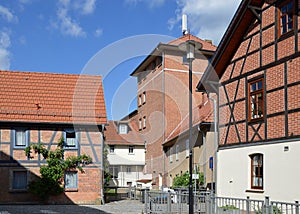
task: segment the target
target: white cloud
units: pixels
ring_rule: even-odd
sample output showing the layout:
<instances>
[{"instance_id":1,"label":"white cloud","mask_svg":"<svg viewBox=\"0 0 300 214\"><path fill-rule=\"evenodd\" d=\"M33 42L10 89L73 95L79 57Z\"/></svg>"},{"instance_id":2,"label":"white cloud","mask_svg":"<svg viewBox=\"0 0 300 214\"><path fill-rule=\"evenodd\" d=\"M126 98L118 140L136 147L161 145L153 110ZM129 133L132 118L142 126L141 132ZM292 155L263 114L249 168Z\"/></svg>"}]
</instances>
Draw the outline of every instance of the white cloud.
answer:
<instances>
[{"instance_id":1,"label":"white cloud","mask_svg":"<svg viewBox=\"0 0 300 214\"><path fill-rule=\"evenodd\" d=\"M13 15L13 14L9 9L5 7L0 5L0 16L1 16L9 22L16 22L18 21L17 17Z\"/></svg>"},{"instance_id":2,"label":"white cloud","mask_svg":"<svg viewBox=\"0 0 300 214\"><path fill-rule=\"evenodd\" d=\"M165 2L167 0L125 0L125 4L132 6L135 6L139 3L145 3L149 6L148 7L152 9L152 8L156 8L162 6Z\"/></svg>"},{"instance_id":3,"label":"white cloud","mask_svg":"<svg viewBox=\"0 0 300 214\"><path fill-rule=\"evenodd\" d=\"M81 13L84 14L92 14L94 11L96 7L96 0L84 0L86 1L81 1L82 5L81 3L82 8L81 6L82 10Z\"/></svg>"},{"instance_id":4,"label":"white cloud","mask_svg":"<svg viewBox=\"0 0 300 214\"><path fill-rule=\"evenodd\" d=\"M99 37L103 35L103 29L99 28L97 28L94 35L96 36L94 37Z\"/></svg>"},{"instance_id":5,"label":"white cloud","mask_svg":"<svg viewBox=\"0 0 300 214\"><path fill-rule=\"evenodd\" d=\"M191 33L203 39L212 39L216 46L220 41L232 18L241 0L228 0L224 1L216 0L178 0L177 3L176 17L170 18L168 22L169 29L172 30L176 24L181 23L181 16L184 12L188 17L188 26Z\"/></svg>"},{"instance_id":6,"label":"white cloud","mask_svg":"<svg viewBox=\"0 0 300 214\"><path fill-rule=\"evenodd\" d=\"M63 7L58 9L57 14L59 22L59 26L62 33L66 35L69 35L75 37L85 37L86 35L86 34L80 25L68 15L68 10L65 8Z\"/></svg>"},{"instance_id":7,"label":"white cloud","mask_svg":"<svg viewBox=\"0 0 300 214\"><path fill-rule=\"evenodd\" d=\"M10 58L11 54L10 54L9 50L8 50L11 44L9 34L6 32L0 32L0 69L7 70L9 70L10 66Z\"/></svg>"},{"instance_id":8,"label":"white cloud","mask_svg":"<svg viewBox=\"0 0 300 214\"><path fill-rule=\"evenodd\" d=\"M79 22L70 15L72 14L79 15L87 15L91 14L95 11L96 5L96 0L72 0L74 1L66 0L59 0L57 12L57 21L53 23L52 21L51 26L55 28L59 28L62 34L68 35L74 37L86 37L86 33L82 27L81 27Z\"/></svg>"},{"instance_id":9,"label":"white cloud","mask_svg":"<svg viewBox=\"0 0 300 214\"><path fill-rule=\"evenodd\" d=\"M93 12L95 8L95 1L93 0L83 0L85 1L79 0L75 1L65 0L60 0L59 3L57 13L57 19L58 19L57 23L52 23L52 26L59 28L62 34L74 37L86 37L86 33L77 21L71 17L70 13L70 10L73 10L75 14L79 12L79 13L84 14L89 14Z\"/></svg>"}]
</instances>

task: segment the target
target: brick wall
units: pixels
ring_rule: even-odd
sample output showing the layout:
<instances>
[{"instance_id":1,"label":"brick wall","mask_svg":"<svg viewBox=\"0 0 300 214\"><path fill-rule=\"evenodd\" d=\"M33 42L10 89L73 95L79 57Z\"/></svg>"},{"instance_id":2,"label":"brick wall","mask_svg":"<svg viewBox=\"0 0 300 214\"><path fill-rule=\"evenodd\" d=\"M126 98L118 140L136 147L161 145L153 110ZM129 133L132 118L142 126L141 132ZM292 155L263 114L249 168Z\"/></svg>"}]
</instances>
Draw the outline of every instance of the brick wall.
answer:
<instances>
[{"instance_id":1,"label":"brick wall","mask_svg":"<svg viewBox=\"0 0 300 214\"><path fill-rule=\"evenodd\" d=\"M78 189L75 191L67 191L63 194L57 197L51 197L48 202L51 203L80 203L87 204L100 203L101 198L102 180L102 173L101 169L102 159L102 134L98 131L84 129L80 131L80 143L78 149L72 150L65 150L65 157L72 156L70 155L76 156L80 154L86 154L91 156L93 161L91 165L84 167L84 173L78 172ZM19 191L11 190L12 182L12 177L11 173L15 170L28 171L28 182L39 177L39 166L45 163L42 156L33 153L34 158L29 160L25 155L24 148L16 149L13 147L12 130L7 128L0 129L1 140L0 143L0 172L3 177L0 180L0 184L2 188L0 188L0 203L36 203L40 200L26 191ZM54 129L50 130L30 130L29 134L30 138L30 144L42 143L46 148L53 150L56 148L58 140L63 136L63 131L58 131Z\"/></svg>"},{"instance_id":2,"label":"brick wall","mask_svg":"<svg viewBox=\"0 0 300 214\"><path fill-rule=\"evenodd\" d=\"M249 32L245 36L234 56L231 62L227 67L221 79L223 85L220 89L220 144L229 144L261 141L294 137L300 135L299 126L300 89L299 84L300 78L299 71L300 61L297 48L299 48L299 35L289 34L279 38L275 38L275 32L277 28L275 24L275 16L277 9L273 5L265 4L262 14L262 23L256 21L249 29ZM248 97L246 97L247 87L246 82L260 75L264 77L266 82L265 87L266 94L265 105L266 119L251 124L246 117ZM235 118L230 117L230 108L233 109L233 117ZM240 141L237 136L237 131L241 137ZM238 91L237 97L235 98L236 91ZM261 35L259 29L263 29ZM298 23L300 21L298 16Z\"/></svg>"}]
</instances>

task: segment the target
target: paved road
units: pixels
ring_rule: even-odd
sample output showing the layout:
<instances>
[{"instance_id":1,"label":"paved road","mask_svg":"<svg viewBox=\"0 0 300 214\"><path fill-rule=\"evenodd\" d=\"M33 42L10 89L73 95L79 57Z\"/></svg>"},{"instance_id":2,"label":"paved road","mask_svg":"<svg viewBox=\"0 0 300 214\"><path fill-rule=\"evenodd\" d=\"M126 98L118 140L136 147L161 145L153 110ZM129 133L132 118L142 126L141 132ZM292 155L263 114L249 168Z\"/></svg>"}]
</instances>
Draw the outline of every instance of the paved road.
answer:
<instances>
[{"instance_id":1,"label":"paved road","mask_svg":"<svg viewBox=\"0 0 300 214\"><path fill-rule=\"evenodd\" d=\"M144 204L138 201L132 200L123 200L121 201L113 202L102 205L44 205L0 205L0 214L109 214L141 214L144 208Z\"/></svg>"}]
</instances>

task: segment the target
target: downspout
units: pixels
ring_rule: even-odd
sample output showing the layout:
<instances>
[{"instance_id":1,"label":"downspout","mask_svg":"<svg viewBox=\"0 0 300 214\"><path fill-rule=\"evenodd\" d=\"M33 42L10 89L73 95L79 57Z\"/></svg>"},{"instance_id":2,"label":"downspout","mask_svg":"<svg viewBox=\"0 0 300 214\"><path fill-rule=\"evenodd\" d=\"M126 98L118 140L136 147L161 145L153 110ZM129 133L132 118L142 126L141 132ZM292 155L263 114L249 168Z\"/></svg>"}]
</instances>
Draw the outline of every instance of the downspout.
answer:
<instances>
[{"instance_id":1,"label":"downspout","mask_svg":"<svg viewBox=\"0 0 300 214\"><path fill-rule=\"evenodd\" d=\"M208 94L209 99L213 102L214 121L214 143L215 155L213 163L213 167L214 171L213 172L215 186L214 189L212 184L212 189L216 194L217 186L217 160L218 142L218 133L217 126L218 128L217 121L217 100L210 95L212 94Z\"/></svg>"},{"instance_id":2,"label":"downspout","mask_svg":"<svg viewBox=\"0 0 300 214\"><path fill-rule=\"evenodd\" d=\"M163 52L161 53L162 57L162 90L163 94L162 106L162 113L163 117L165 117L165 72L164 74L165 70L164 68L165 64L165 53ZM162 147L163 155L163 175L162 180L163 180L162 184L163 186L166 185L166 160L165 156L166 156L163 148ZM166 142L165 141L165 118L163 118L163 122L162 120L163 126L163 139L162 143Z\"/></svg>"},{"instance_id":3,"label":"downspout","mask_svg":"<svg viewBox=\"0 0 300 214\"><path fill-rule=\"evenodd\" d=\"M101 175L102 174L100 183L102 184L101 187L100 191L101 197L100 195L101 204L105 204L104 193L104 176L105 172L103 171L105 171L104 166L104 156L103 158L104 150L104 125L102 125L101 128L100 136L102 152L101 150L101 161L100 170L102 171Z\"/></svg>"}]
</instances>

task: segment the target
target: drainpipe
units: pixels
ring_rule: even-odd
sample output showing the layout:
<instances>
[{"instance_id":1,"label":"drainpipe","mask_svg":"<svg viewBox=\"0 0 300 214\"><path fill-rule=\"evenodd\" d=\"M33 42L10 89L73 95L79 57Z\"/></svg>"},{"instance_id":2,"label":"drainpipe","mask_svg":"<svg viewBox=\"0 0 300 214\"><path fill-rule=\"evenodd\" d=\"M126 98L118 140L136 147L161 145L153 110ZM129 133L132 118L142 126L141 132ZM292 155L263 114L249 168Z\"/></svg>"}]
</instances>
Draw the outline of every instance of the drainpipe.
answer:
<instances>
[{"instance_id":1,"label":"drainpipe","mask_svg":"<svg viewBox=\"0 0 300 214\"><path fill-rule=\"evenodd\" d=\"M217 100L210 95L212 94L208 94L209 99L213 102L214 121L214 141L215 155L213 163L213 173L215 185L214 189L212 184L212 189L216 194L217 186L217 160L218 142L218 131L217 126L218 128L217 121Z\"/></svg>"}]
</instances>

